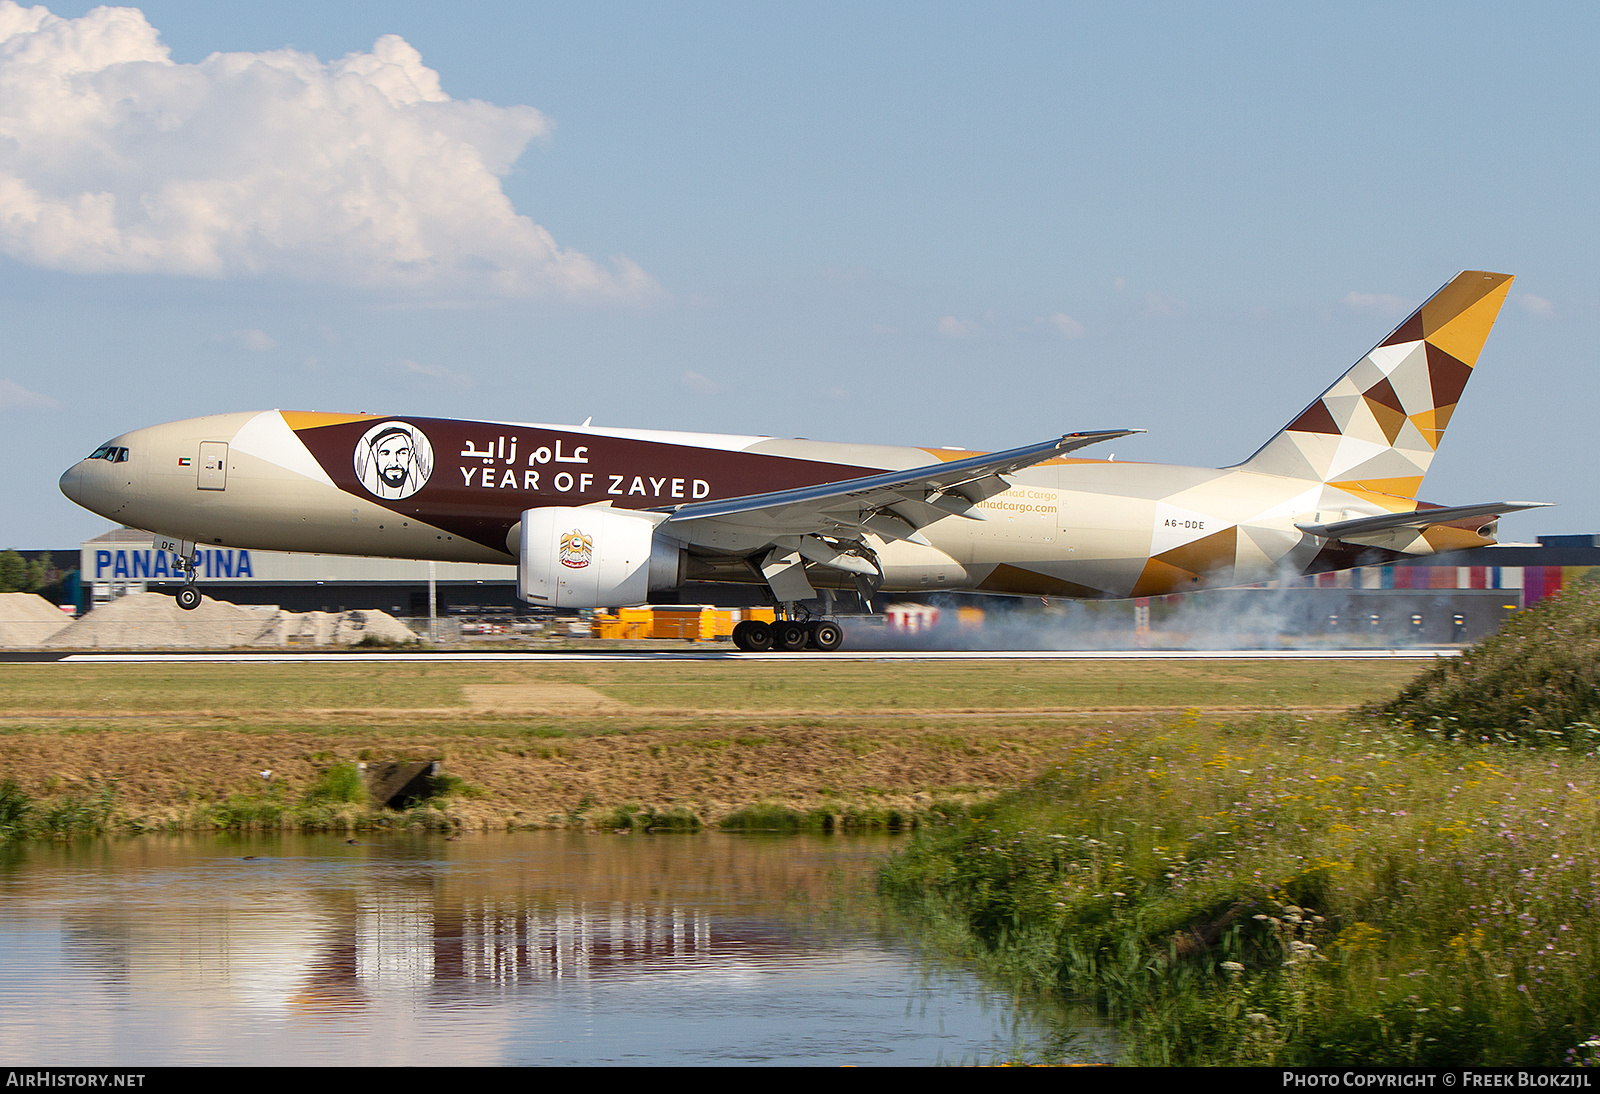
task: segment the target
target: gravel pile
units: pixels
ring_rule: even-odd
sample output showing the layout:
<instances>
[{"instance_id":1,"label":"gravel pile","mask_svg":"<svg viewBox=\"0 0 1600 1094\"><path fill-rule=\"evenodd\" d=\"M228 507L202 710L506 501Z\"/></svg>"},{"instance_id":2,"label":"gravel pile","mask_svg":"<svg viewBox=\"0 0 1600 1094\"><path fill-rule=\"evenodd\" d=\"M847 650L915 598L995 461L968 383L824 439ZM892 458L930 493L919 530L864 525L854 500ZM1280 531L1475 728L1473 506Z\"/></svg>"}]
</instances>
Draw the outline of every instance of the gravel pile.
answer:
<instances>
[{"instance_id":1,"label":"gravel pile","mask_svg":"<svg viewBox=\"0 0 1600 1094\"><path fill-rule=\"evenodd\" d=\"M281 612L276 624L262 635L256 645L353 645L370 636L383 641L403 643L416 640L416 636L406 625L387 613L377 610L358 610L338 613L316 611L305 613Z\"/></svg>"},{"instance_id":2,"label":"gravel pile","mask_svg":"<svg viewBox=\"0 0 1600 1094\"><path fill-rule=\"evenodd\" d=\"M174 597L156 593L130 594L102 605L41 643L51 648L118 648L141 647L176 648L222 648L254 644L275 622L280 610L276 607L241 606L204 597L196 610L186 612L178 608Z\"/></svg>"},{"instance_id":3,"label":"gravel pile","mask_svg":"<svg viewBox=\"0 0 1600 1094\"><path fill-rule=\"evenodd\" d=\"M38 645L73 622L72 617L38 595L29 593L0 593L0 647Z\"/></svg>"},{"instance_id":4,"label":"gravel pile","mask_svg":"<svg viewBox=\"0 0 1600 1094\"><path fill-rule=\"evenodd\" d=\"M172 596L156 593L131 594L101 606L75 622L32 642L51 648L103 649L114 648L207 648L352 645L371 635L388 642L410 642L416 637L402 622L379 610L293 614L274 606L238 605L205 597L194 611L182 611Z\"/></svg>"}]
</instances>

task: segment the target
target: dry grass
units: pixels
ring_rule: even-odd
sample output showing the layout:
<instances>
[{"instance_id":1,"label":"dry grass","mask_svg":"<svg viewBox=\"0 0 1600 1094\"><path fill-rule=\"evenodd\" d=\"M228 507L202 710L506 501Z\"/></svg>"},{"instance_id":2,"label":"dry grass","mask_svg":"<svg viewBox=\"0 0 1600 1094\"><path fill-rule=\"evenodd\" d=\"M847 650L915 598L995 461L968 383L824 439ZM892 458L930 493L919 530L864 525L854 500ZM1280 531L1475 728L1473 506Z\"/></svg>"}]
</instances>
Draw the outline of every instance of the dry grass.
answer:
<instances>
[{"instance_id":1,"label":"dry grass","mask_svg":"<svg viewBox=\"0 0 1600 1094\"><path fill-rule=\"evenodd\" d=\"M1392 663L830 663L701 662L598 664L488 663L79 665L11 664L0 666L6 702L0 717L0 773L37 800L114 791L117 815L140 825L205 824L202 806L264 791L260 771L271 770L279 792L298 793L332 764L360 759L439 759L476 794L447 802L446 819L469 828L593 824L623 808L694 817L709 825L754 806L778 805L804 814L924 812L936 801L967 801L1025 782L1085 735L1164 726L1178 710L1340 709L1393 690L1415 667Z\"/></svg>"}]
</instances>

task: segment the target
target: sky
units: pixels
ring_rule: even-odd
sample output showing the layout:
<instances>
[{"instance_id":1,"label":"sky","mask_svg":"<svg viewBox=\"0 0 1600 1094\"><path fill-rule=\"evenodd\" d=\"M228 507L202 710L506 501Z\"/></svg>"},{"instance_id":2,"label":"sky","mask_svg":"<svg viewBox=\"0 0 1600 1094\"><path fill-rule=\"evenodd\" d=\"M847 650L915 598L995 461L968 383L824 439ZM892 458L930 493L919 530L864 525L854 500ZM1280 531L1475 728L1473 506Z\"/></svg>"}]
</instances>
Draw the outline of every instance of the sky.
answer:
<instances>
[{"instance_id":1,"label":"sky","mask_svg":"<svg viewBox=\"0 0 1600 1094\"><path fill-rule=\"evenodd\" d=\"M1558 507L1503 518L1501 540L1600 531L1594 415L1600 406L1599 128L1600 16L1590 4L1236 5L585 3L148 3L138 10L0 3L0 454L6 466L0 547L68 548L108 526L58 493L59 473L118 432L200 414L278 408L712 431L997 450L1084 429L1148 429L1091 455L1214 467L1242 461L1461 268L1518 275L1421 493L1435 503L1542 500Z\"/></svg>"}]
</instances>

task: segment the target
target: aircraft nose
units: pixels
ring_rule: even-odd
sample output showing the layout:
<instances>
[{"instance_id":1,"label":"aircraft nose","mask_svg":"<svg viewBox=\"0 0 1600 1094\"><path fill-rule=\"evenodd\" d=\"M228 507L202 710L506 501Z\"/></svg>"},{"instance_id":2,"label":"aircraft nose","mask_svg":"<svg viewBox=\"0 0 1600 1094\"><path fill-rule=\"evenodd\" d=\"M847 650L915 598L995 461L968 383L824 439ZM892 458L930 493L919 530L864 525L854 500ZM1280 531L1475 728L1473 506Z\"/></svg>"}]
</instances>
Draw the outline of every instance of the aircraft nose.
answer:
<instances>
[{"instance_id":1,"label":"aircraft nose","mask_svg":"<svg viewBox=\"0 0 1600 1094\"><path fill-rule=\"evenodd\" d=\"M59 479L60 491L68 498L84 508L103 516L111 516L125 501L116 501L105 472L111 466L103 460L85 459L70 467Z\"/></svg>"},{"instance_id":2,"label":"aircraft nose","mask_svg":"<svg viewBox=\"0 0 1600 1094\"><path fill-rule=\"evenodd\" d=\"M85 494L86 478L83 465L85 461L80 461L65 472L60 478L59 483L60 490L67 498L80 505L86 505Z\"/></svg>"}]
</instances>

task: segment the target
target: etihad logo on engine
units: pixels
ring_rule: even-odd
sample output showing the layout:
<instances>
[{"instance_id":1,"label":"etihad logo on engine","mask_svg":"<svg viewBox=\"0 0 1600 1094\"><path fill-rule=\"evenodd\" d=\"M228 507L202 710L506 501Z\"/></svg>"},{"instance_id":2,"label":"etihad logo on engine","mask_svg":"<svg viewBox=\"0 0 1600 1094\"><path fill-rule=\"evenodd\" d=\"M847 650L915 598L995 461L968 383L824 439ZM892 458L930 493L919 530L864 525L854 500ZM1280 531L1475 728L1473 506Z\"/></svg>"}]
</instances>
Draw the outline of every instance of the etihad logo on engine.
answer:
<instances>
[{"instance_id":1,"label":"etihad logo on engine","mask_svg":"<svg viewBox=\"0 0 1600 1094\"><path fill-rule=\"evenodd\" d=\"M356 444L353 455L354 471L362 486L375 497L392 500L409 497L423 487L431 476L434 460L431 444L419 428L401 421L385 421L367 430Z\"/></svg>"},{"instance_id":2,"label":"etihad logo on engine","mask_svg":"<svg viewBox=\"0 0 1600 1094\"><path fill-rule=\"evenodd\" d=\"M577 569L588 567L592 559L592 537L579 530L575 529L560 536L559 557L562 566Z\"/></svg>"}]
</instances>

